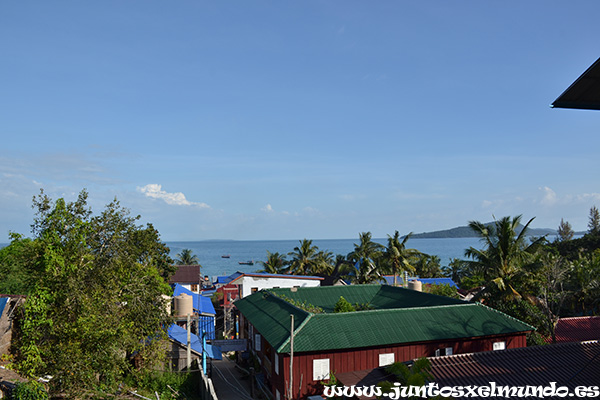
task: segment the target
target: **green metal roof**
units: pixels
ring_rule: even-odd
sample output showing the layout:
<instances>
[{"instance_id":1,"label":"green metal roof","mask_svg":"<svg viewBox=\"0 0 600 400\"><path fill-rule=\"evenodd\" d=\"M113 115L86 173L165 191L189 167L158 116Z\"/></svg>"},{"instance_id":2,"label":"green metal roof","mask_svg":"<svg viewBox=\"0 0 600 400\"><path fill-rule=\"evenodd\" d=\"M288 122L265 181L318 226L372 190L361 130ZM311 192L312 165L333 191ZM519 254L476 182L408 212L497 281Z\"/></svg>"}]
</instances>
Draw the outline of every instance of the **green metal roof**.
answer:
<instances>
[{"instance_id":1,"label":"green metal roof","mask_svg":"<svg viewBox=\"0 0 600 400\"><path fill-rule=\"evenodd\" d=\"M534 330L531 326L483 305L385 285L356 285L343 287L298 288L295 293L286 288L259 292L235 302L237 308L279 353L290 352L290 314L294 314L295 321L294 350L299 352L370 347L414 342L443 340L515 333ZM333 307L341 295L351 303L370 303L376 309L346 313L332 313ZM324 309L325 313L315 314L303 311L277 296L282 294L296 301L309 303Z\"/></svg>"}]
</instances>

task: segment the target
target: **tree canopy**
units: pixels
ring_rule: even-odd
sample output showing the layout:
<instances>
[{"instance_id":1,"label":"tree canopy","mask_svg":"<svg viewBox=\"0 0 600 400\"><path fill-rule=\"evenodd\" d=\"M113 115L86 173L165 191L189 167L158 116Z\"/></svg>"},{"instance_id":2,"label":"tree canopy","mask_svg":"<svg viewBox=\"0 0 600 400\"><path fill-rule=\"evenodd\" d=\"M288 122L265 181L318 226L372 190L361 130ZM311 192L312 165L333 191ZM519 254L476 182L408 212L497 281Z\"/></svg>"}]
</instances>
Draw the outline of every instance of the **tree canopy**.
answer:
<instances>
[{"instance_id":1,"label":"tree canopy","mask_svg":"<svg viewBox=\"0 0 600 400\"><path fill-rule=\"evenodd\" d=\"M53 391L71 393L79 390L113 388L132 367L128 357L134 354L143 355L153 351L158 341L152 339L162 337L169 320L163 295L171 293L166 280L173 271L167 248L152 225L141 226L136 224L139 217L134 217L114 199L99 215L93 215L87 204L87 193L84 189L73 203L60 198L53 202L42 190L32 203L36 213L32 227L33 239L25 239L15 234L9 247L15 251L13 255L28 272L31 286L27 300L17 320L17 333L12 341L16 351L16 365L21 373L30 376L53 375L50 385ZM18 253L27 254L27 258L19 258Z\"/></svg>"}]
</instances>

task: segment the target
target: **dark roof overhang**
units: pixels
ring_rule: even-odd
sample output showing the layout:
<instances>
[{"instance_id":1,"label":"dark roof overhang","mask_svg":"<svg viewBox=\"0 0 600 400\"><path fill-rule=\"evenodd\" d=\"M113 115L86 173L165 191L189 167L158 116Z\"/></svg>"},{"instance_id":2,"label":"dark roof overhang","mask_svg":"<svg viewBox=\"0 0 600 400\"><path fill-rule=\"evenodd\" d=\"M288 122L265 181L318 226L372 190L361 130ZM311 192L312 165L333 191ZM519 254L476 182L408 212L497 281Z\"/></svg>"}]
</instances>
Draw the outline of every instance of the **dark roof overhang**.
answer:
<instances>
[{"instance_id":1,"label":"dark roof overhang","mask_svg":"<svg viewBox=\"0 0 600 400\"><path fill-rule=\"evenodd\" d=\"M574 82L552 103L552 108L566 108L577 109L600 110L600 57Z\"/></svg>"}]
</instances>

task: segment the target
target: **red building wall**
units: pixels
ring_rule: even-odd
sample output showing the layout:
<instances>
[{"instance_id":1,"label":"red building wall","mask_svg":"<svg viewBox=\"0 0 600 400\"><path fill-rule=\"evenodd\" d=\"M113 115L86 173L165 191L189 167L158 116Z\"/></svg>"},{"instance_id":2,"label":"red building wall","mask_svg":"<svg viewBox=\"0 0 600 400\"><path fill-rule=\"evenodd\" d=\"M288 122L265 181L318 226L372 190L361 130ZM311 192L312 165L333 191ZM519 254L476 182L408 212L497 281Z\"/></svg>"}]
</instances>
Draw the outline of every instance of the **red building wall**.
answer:
<instances>
[{"instance_id":1,"label":"red building wall","mask_svg":"<svg viewBox=\"0 0 600 400\"><path fill-rule=\"evenodd\" d=\"M322 394L322 385L317 381L313 381L313 359L329 359L330 369L333 374L379 368L379 354L393 353L395 362L409 361L417 358L434 356L437 349L441 349L441 355L445 355L445 348L452 347L452 354L460 354L487 351L492 351L494 342L505 342L506 349L513 348L526 347L526 332L516 334L491 336L432 342L420 342L388 346L317 352L294 353L293 366L293 383L295 394L294 399L304 399L307 395ZM249 348L253 349L262 366L267 386L271 387L273 395L279 390L280 399L285 399L285 394L289 385L290 354L277 354L279 374L275 372L275 351L261 335L260 340L260 351L256 351L255 335L260 333L248 324L243 322L242 315L242 337L250 339ZM252 337L249 336L249 330L252 330Z\"/></svg>"}]
</instances>

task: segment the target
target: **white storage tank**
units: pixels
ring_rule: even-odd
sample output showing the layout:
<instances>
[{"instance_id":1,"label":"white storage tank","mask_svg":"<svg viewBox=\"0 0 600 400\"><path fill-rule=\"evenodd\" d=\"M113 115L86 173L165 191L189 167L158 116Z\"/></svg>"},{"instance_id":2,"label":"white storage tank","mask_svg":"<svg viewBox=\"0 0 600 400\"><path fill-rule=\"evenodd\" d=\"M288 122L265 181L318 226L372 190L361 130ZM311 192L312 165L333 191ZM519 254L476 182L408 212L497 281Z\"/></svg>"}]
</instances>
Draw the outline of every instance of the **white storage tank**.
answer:
<instances>
[{"instance_id":1,"label":"white storage tank","mask_svg":"<svg viewBox=\"0 0 600 400\"><path fill-rule=\"evenodd\" d=\"M414 290L417 291L422 291L422 282L417 280L410 280L408 284L408 289Z\"/></svg>"},{"instance_id":2,"label":"white storage tank","mask_svg":"<svg viewBox=\"0 0 600 400\"><path fill-rule=\"evenodd\" d=\"M183 293L178 296L174 297L174 316L185 316L189 314L193 314L193 300L192 296Z\"/></svg>"}]
</instances>

